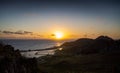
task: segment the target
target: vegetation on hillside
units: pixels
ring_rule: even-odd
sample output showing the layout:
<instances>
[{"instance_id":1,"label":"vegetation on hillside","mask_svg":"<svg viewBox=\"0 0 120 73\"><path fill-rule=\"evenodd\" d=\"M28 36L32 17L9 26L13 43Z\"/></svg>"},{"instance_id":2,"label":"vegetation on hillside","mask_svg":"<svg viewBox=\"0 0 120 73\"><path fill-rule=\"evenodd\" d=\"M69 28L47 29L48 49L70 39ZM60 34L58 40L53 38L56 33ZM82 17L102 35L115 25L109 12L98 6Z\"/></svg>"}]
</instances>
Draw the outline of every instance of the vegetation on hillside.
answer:
<instances>
[{"instance_id":1,"label":"vegetation on hillside","mask_svg":"<svg viewBox=\"0 0 120 73\"><path fill-rule=\"evenodd\" d=\"M34 58L28 58L22 57L19 51L20 50L14 50L14 47L10 46L12 45L7 45L0 43L0 73L40 73L38 67L37 60Z\"/></svg>"}]
</instances>

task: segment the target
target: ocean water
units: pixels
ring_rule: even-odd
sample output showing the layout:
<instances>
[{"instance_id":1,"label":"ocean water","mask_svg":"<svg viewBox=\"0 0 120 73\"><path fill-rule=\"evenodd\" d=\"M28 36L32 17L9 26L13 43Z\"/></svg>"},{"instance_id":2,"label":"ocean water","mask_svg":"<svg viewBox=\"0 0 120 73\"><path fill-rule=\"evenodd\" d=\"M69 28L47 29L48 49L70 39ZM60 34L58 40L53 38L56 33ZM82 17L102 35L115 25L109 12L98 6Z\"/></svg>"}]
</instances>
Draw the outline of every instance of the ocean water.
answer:
<instances>
[{"instance_id":1,"label":"ocean water","mask_svg":"<svg viewBox=\"0 0 120 73\"><path fill-rule=\"evenodd\" d=\"M67 41L70 41L68 40L61 41L47 40L35 40L37 39L33 40L34 39L30 40L32 39L27 40L29 39L25 40L11 39L1 39L0 42L2 42L6 44L12 45L15 49L24 50L31 50L40 49L44 49L49 48L55 46L59 46L63 43ZM54 50L46 50L42 51L35 51L21 52L22 55L28 57L38 57L43 56L47 54L54 54Z\"/></svg>"},{"instance_id":2,"label":"ocean water","mask_svg":"<svg viewBox=\"0 0 120 73\"><path fill-rule=\"evenodd\" d=\"M61 41L47 40L29 40L31 39L27 40L23 40L13 39L3 39L5 40L0 40L1 41L6 44L12 45L15 49L24 50L28 50L41 49L49 48L54 46L58 46L62 44L62 43L66 41Z\"/></svg>"}]
</instances>

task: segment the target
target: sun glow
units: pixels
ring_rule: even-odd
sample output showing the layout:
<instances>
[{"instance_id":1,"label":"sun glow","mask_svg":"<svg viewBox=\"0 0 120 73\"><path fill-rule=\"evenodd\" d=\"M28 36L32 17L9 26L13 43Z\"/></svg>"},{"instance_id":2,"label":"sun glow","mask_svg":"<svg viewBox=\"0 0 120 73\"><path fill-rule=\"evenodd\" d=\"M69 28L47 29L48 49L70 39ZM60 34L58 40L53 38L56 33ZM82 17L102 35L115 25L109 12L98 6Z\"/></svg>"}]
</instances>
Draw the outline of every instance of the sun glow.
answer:
<instances>
[{"instance_id":1,"label":"sun glow","mask_svg":"<svg viewBox=\"0 0 120 73\"><path fill-rule=\"evenodd\" d=\"M64 36L62 32L58 31L53 34L54 35L56 39L62 39L63 37Z\"/></svg>"}]
</instances>

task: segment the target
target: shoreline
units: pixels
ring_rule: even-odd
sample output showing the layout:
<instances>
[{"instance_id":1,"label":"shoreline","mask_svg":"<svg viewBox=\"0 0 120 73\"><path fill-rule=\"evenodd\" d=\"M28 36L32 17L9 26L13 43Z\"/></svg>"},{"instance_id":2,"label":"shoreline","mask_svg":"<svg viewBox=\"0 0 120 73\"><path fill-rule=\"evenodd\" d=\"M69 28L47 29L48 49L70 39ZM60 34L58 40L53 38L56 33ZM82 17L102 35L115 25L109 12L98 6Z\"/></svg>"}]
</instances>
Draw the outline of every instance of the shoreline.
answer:
<instances>
[{"instance_id":1,"label":"shoreline","mask_svg":"<svg viewBox=\"0 0 120 73\"><path fill-rule=\"evenodd\" d=\"M55 49L57 49L61 47L59 46L55 46L53 47L44 49L40 49L30 50L20 50L21 55L28 58L32 58L35 57L36 58L47 55L54 55Z\"/></svg>"},{"instance_id":2,"label":"shoreline","mask_svg":"<svg viewBox=\"0 0 120 73\"><path fill-rule=\"evenodd\" d=\"M20 50L20 52L24 52L37 51L42 51L49 50L53 50L61 47L59 46L56 46L52 47L43 49L39 49L31 50Z\"/></svg>"}]
</instances>

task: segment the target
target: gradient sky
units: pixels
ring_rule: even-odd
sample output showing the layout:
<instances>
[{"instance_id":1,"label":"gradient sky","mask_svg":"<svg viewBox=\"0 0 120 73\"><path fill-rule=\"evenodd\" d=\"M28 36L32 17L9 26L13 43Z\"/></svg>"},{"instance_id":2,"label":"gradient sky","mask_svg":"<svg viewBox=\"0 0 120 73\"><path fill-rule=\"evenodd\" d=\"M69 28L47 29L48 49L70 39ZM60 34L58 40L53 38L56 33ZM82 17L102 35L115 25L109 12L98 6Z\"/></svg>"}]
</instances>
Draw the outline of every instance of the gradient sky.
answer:
<instances>
[{"instance_id":1,"label":"gradient sky","mask_svg":"<svg viewBox=\"0 0 120 73\"><path fill-rule=\"evenodd\" d=\"M64 38L74 39L83 37L87 37L94 38L100 35L107 35L111 37L116 39L120 38L120 32L119 34L120 28L120 2L119 2L115 0L103 0L105 1L97 0L53 0L18 0L10 1L5 0L1 1L0 2L0 38L19 38L17 39L24 38L29 38L46 39L50 39L52 38L51 34L52 34L56 31L60 31L64 33L66 37Z\"/></svg>"}]
</instances>

